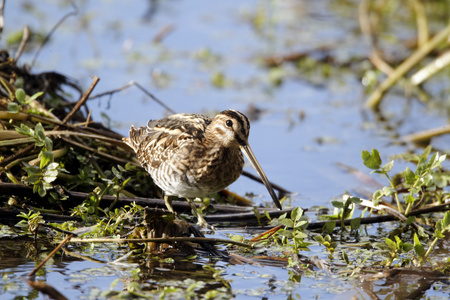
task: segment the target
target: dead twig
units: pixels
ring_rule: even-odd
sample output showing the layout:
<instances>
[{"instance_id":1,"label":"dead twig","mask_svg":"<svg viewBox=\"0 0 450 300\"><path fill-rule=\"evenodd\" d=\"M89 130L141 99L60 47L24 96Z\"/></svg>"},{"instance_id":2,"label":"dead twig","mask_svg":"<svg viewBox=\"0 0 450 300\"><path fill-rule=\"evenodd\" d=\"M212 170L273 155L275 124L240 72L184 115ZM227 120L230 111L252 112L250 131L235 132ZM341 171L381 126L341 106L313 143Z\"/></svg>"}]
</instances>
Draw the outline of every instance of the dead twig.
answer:
<instances>
[{"instance_id":1,"label":"dead twig","mask_svg":"<svg viewBox=\"0 0 450 300\"><path fill-rule=\"evenodd\" d=\"M297 61L301 59L309 56L314 53L319 52L329 52L332 48L332 47L328 45L324 45L316 48L304 51L292 53L284 55L276 55L264 58L264 62L265 66L270 67L275 67L280 65L286 62L290 62Z\"/></svg>"},{"instance_id":2,"label":"dead twig","mask_svg":"<svg viewBox=\"0 0 450 300\"><path fill-rule=\"evenodd\" d=\"M60 25L64 23L66 19L70 17L78 14L78 8L74 5L76 4L72 3L72 8L75 10L71 12L62 17L49 32L45 37L41 44L39 46L34 56L30 65L30 69L33 67L41 51L45 45L46 45L50 38Z\"/></svg>"},{"instance_id":3,"label":"dead twig","mask_svg":"<svg viewBox=\"0 0 450 300\"><path fill-rule=\"evenodd\" d=\"M267 239L269 238L279 230L285 226L283 225L279 225L272 228L262 233L251 239L250 240L251 242L255 242Z\"/></svg>"},{"instance_id":4,"label":"dead twig","mask_svg":"<svg viewBox=\"0 0 450 300\"><path fill-rule=\"evenodd\" d=\"M108 137L104 135L90 133L83 130L76 131L66 130L57 130L53 131L46 131L45 134L47 136L78 136L87 138L100 140L121 147L126 150L128 146L127 146L120 140L113 138ZM26 137L24 137L15 131L14 130L4 131L3 134L14 134L14 131L18 134L17 138L13 138L1 140L1 146L5 146L16 145L23 143L35 142L35 139Z\"/></svg>"},{"instance_id":5,"label":"dead twig","mask_svg":"<svg viewBox=\"0 0 450 300\"><path fill-rule=\"evenodd\" d=\"M100 79L96 76L94 76L93 81L91 85L87 91L83 95L73 108L65 117L62 121L62 124L66 124L72 117L85 103L88 99L89 95L90 95ZM59 125L52 130L56 131L59 129Z\"/></svg>"},{"instance_id":6,"label":"dead twig","mask_svg":"<svg viewBox=\"0 0 450 300\"><path fill-rule=\"evenodd\" d=\"M21 149L8 157L1 161L0 162L0 167L6 166L7 165L11 162L25 155L30 151L35 148L35 144L31 144Z\"/></svg>"},{"instance_id":7,"label":"dead twig","mask_svg":"<svg viewBox=\"0 0 450 300\"><path fill-rule=\"evenodd\" d=\"M72 243L116 243L120 244L125 243L146 243L150 242L157 243L165 243L182 242L203 243L226 244L230 244L239 246L247 248L253 248L254 246L250 244L235 241L226 239L215 238L197 237L168 237L166 238L139 238L135 239L119 238L118 239L114 238L73 238L69 241Z\"/></svg>"},{"instance_id":8,"label":"dead twig","mask_svg":"<svg viewBox=\"0 0 450 300\"><path fill-rule=\"evenodd\" d=\"M143 87L138 83L134 81L130 81L130 82L119 88L105 92L89 97L88 101L89 100L91 100L103 97L108 95L111 96L116 93L124 90L132 86L135 86L156 102L163 107L169 112L172 114L175 114L175 111L169 107L146 89Z\"/></svg>"},{"instance_id":9,"label":"dead twig","mask_svg":"<svg viewBox=\"0 0 450 300\"><path fill-rule=\"evenodd\" d=\"M364 0L360 3L358 12L360 28L362 33L368 37L372 46L372 52L369 59L374 66L385 74L388 75L392 73L393 69L382 57L381 51L378 46L378 42L377 35L374 34L373 25L372 26L369 10L369 0Z\"/></svg>"},{"instance_id":10,"label":"dead twig","mask_svg":"<svg viewBox=\"0 0 450 300\"><path fill-rule=\"evenodd\" d=\"M0 5L0 39L1 41L4 25L4 12L5 0L1 0Z\"/></svg>"},{"instance_id":11,"label":"dead twig","mask_svg":"<svg viewBox=\"0 0 450 300\"><path fill-rule=\"evenodd\" d=\"M411 134L404 136L399 139L400 141L405 142L422 143L427 142L432 138L440 135L449 134L450 132L450 125L446 125L439 128L430 129Z\"/></svg>"},{"instance_id":12,"label":"dead twig","mask_svg":"<svg viewBox=\"0 0 450 300\"><path fill-rule=\"evenodd\" d=\"M413 210L407 216L418 216L424 214L439 212L444 212L450 210L450 203L442 204L425 208ZM360 225L383 223L384 222L390 222L398 220L397 216L391 215L380 215L380 216L360 218ZM313 222L309 223L306 229L309 230L322 229L325 224L329 222L335 222L337 228L341 226L341 220L331 220L329 221ZM343 221L345 226L350 226L352 219L347 219Z\"/></svg>"},{"instance_id":13,"label":"dead twig","mask_svg":"<svg viewBox=\"0 0 450 300\"><path fill-rule=\"evenodd\" d=\"M107 153L93 148L88 146L85 144L79 143L71 139L65 138L66 137L61 137L62 140L67 143L73 146L81 149L86 150L102 158L115 163L120 163L125 165L125 164L129 163L136 166L140 167L141 165L137 162L132 161L112 155L111 155Z\"/></svg>"},{"instance_id":14,"label":"dead twig","mask_svg":"<svg viewBox=\"0 0 450 300\"><path fill-rule=\"evenodd\" d=\"M418 46L419 48L426 44L426 43L429 39L429 35L427 18L425 13L425 9L423 3L419 0L412 0L412 6L415 12L416 16L417 27L418 39L417 37L418 42Z\"/></svg>"},{"instance_id":15,"label":"dead twig","mask_svg":"<svg viewBox=\"0 0 450 300\"><path fill-rule=\"evenodd\" d=\"M25 209L21 209L8 207L6 208L0 207L0 223L5 224L15 224L24 219L23 218L16 216L22 212L27 213L30 210ZM59 223L71 221L81 221L81 218L58 214L46 213L40 212L41 216L48 222L57 222ZM16 196L20 196L20 194L15 194Z\"/></svg>"},{"instance_id":16,"label":"dead twig","mask_svg":"<svg viewBox=\"0 0 450 300\"><path fill-rule=\"evenodd\" d=\"M28 42L30 35L30 30L28 26L25 26L23 32L23 34L22 39L17 52L14 59L17 62L19 59L25 47L27 42Z\"/></svg>"},{"instance_id":17,"label":"dead twig","mask_svg":"<svg viewBox=\"0 0 450 300\"><path fill-rule=\"evenodd\" d=\"M57 252L60 248L72 238L75 234L71 233L73 234L68 235L50 254L37 266L28 274L28 277L30 277L34 276L37 271Z\"/></svg>"},{"instance_id":18,"label":"dead twig","mask_svg":"<svg viewBox=\"0 0 450 300\"><path fill-rule=\"evenodd\" d=\"M414 85L419 85L429 78L449 65L450 65L450 50L445 52L421 69L411 76L411 83Z\"/></svg>"},{"instance_id":19,"label":"dead twig","mask_svg":"<svg viewBox=\"0 0 450 300\"><path fill-rule=\"evenodd\" d=\"M256 221L256 217L251 207L243 207L227 205L214 204L213 206L217 214L213 215L205 216L208 222L221 222L228 223L232 221L238 221L247 222L252 219ZM138 205L165 209L165 203L163 199L154 198L132 197L126 197L121 195L119 198L111 195L102 195L102 201L103 205L107 206L116 201L118 205L129 205L134 202ZM0 182L0 194L9 195L15 195L21 197L26 197L32 199L41 199L39 195L33 193L33 188L22 184ZM64 194L68 196L71 200L75 200L77 202L81 202L88 198L91 195L88 193L72 191L64 191ZM185 201L173 200L172 205L175 211L180 212L186 211L191 209L190 205ZM290 210L282 210L274 209L258 208L259 214L263 215L266 210L271 218L276 217L284 213L290 213Z\"/></svg>"},{"instance_id":20,"label":"dead twig","mask_svg":"<svg viewBox=\"0 0 450 300\"><path fill-rule=\"evenodd\" d=\"M223 224L232 223L239 223L239 222L248 224L252 223L258 223L258 219L253 211L249 212L247 207L247 212L240 212L235 210L236 206L232 206L233 208L228 214L222 213L224 214L216 214L204 216L206 221L212 223L225 223ZM266 219L264 214L266 210L270 218L276 218L286 213L290 216L292 209L282 209L284 210L259 208L257 212L261 215L260 219ZM223 206L215 205L214 206L215 209L218 210L223 208Z\"/></svg>"},{"instance_id":21,"label":"dead twig","mask_svg":"<svg viewBox=\"0 0 450 300\"><path fill-rule=\"evenodd\" d=\"M174 25L171 24L164 27L157 33L153 39L153 43L159 43L167 36L172 32L173 32L175 28Z\"/></svg>"},{"instance_id":22,"label":"dead twig","mask_svg":"<svg viewBox=\"0 0 450 300\"><path fill-rule=\"evenodd\" d=\"M366 102L366 106L370 108L375 109L378 107L385 92L403 76L407 72L425 57L429 53L434 49L442 42L448 39L450 32L450 23L447 27L442 30L430 40L425 44L419 48L397 67L376 89L370 96Z\"/></svg>"}]
</instances>

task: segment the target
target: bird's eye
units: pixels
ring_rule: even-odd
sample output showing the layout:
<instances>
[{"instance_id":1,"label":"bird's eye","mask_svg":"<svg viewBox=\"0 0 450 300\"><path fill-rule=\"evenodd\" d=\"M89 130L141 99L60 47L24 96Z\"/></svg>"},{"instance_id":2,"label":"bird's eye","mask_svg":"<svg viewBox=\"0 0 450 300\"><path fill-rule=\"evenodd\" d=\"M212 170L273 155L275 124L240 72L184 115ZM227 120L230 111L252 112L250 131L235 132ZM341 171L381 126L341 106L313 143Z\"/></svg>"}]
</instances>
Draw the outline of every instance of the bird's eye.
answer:
<instances>
[{"instance_id":1,"label":"bird's eye","mask_svg":"<svg viewBox=\"0 0 450 300\"><path fill-rule=\"evenodd\" d=\"M226 126L228 127L232 127L233 126L233 122L231 120L227 120L226 122Z\"/></svg>"}]
</instances>

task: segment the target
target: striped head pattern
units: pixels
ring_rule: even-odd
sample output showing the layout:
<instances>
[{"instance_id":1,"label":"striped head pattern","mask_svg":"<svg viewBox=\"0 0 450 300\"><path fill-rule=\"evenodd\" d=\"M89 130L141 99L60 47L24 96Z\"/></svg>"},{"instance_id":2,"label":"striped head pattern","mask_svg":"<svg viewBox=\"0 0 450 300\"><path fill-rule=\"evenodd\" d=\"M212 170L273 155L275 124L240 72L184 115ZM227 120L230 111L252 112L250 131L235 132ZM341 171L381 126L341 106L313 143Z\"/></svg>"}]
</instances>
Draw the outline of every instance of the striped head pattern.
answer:
<instances>
[{"instance_id":1,"label":"striped head pattern","mask_svg":"<svg viewBox=\"0 0 450 300\"><path fill-rule=\"evenodd\" d=\"M228 147L238 147L243 146L248 144L248 139L250 128L250 124L248 118L243 114L235 110L226 110L221 112L214 118L209 126L206 134L207 138L213 138L215 143L219 143L223 146Z\"/></svg>"}]
</instances>

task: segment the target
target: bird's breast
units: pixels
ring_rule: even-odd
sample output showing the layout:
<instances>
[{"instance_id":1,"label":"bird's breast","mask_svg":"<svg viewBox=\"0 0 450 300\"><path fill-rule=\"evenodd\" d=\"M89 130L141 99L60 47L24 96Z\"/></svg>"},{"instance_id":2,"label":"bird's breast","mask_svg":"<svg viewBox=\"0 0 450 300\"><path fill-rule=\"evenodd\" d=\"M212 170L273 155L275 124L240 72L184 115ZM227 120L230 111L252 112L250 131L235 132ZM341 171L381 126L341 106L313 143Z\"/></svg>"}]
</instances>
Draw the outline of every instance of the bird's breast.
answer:
<instances>
[{"instance_id":1,"label":"bird's breast","mask_svg":"<svg viewBox=\"0 0 450 300\"><path fill-rule=\"evenodd\" d=\"M150 172L155 181L167 194L182 197L198 197L207 196L225 188L238 179L242 172L244 164L243 154L239 149L221 148L217 147L205 149L204 147L197 147L194 145L183 145L172 156L170 160L160 165L158 169L154 169Z\"/></svg>"}]
</instances>

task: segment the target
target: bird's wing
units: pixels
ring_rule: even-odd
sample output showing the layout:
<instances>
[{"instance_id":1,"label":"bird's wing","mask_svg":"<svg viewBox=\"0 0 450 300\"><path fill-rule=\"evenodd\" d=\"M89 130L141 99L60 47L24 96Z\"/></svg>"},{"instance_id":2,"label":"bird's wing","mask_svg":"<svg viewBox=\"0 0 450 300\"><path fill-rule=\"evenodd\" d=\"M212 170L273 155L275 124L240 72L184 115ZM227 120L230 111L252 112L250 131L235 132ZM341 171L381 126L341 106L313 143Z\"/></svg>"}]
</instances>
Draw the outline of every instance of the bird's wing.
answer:
<instances>
[{"instance_id":1,"label":"bird's wing","mask_svg":"<svg viewBox=\"0 0 450 300\"><path fill-rule=\"evenodd\" d=\"M123 140L134 149L141 163L145 167L150 164L153 168L157 168L160 164L170 160L170 156L174 154L178 149L184 145L192 144L197 139L202 139L207 126L211 123L211 119L205 115L185 114L177 114L166 118L157 120L150 120L146 127L141 127L137 129L133 127L130 130L130 138Z\"/></svg>"}]
</instances>

